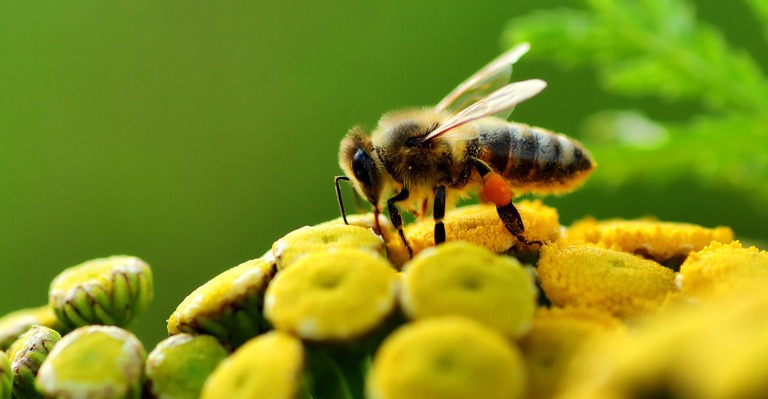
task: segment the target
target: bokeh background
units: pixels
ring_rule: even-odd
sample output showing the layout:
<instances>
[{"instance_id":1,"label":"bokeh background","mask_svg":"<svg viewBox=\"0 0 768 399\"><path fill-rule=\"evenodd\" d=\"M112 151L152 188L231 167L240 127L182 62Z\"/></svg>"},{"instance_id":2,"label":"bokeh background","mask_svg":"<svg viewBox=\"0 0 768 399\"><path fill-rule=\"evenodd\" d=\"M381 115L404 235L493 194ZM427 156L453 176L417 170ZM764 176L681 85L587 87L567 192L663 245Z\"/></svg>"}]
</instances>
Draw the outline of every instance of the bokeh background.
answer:
<instances>
[{"instance_id":1,"label":"bokeh background","mask_svg":"<svg viewBox=\"0 0 768 399\"><path fill-rule=\"evenodd\" d=\"M89 259L116 254L133 254L153 265L156 299L134 329L149 348L166 335L165 320L188 293L223 270L263 254L275 239L296 228L339 216L331 178L340 172L337 165L338 142L354 123L373 127L381 113L398 107L434 104L454 86L502 51L501 34L510 17L571 3L563 1L492 1L272 2L259 1L237 2L39 2L9 1L0 3L0 313L46 303L49 282L63 269ZM617 186L588 182L583 189L568 196L544 199L559 209L564 224L589 214L600 218L654 215L659 219L732 226L739 237L765 241L768 213L741 193L684 179L662 186L629 183ZM516 108L512 118L579 137L585 116L605 108L638 108L662 120L684 120L696 106L674 105L653 99L612 97L602 92L589 68L563 69L542 61L521 61L514 70L514 79L541 78L550 82L544 93ZM696 3L701 18L719 26L728 40L766 57L758 29L741 3L709 1Z\"/></svg>"}]
</instances>

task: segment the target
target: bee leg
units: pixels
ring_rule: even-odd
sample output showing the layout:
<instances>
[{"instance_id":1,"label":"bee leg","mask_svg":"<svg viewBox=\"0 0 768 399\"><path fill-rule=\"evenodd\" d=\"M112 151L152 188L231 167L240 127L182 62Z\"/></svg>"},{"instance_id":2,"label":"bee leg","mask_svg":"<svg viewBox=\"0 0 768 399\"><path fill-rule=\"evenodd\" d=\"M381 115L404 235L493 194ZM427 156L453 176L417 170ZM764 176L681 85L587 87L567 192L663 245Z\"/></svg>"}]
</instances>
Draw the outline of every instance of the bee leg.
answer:
<instances>
[{"instance_id":1,"label":"bee leg","mask_svg":"<svg viewBox=\"0 0 768 399\"><path fill-rule=\"evenodd\" d=\"M542 242L538 240L529 241L523 236L524 228L522 219L518 211L512 202L510 202L506 205L502 206L497 206L497 212L505 227L517 240L526 245L529 246L536 244L542 246Z\"/></svg>"},{"instance_id":2,"label":"bee leg","mask_svg":"<svg viewBox=\"0 0 768 399\"><path fill-rule=\"evenodd\" d=\"M393 197L387 200L387 205L390 219L394 227L397 231L404 245L408 251L410 258L413 258L413 250L407 241L403 231L402 219L400 213L395 204L397 202L403 201L409 197L409 192L407 188L403 187L399 193Z\"/></svg>"},{"instance_id":3,"label":"bee leg","mask_svg":"<svg viewBox=\"0 0 768 399\"><path fill-rule=\"evenodd\" d=\"M445 212L446 197L445 186L438 186L436 190L433 209L433 215L435 222L434 234L435 246L445 242L446 238L445 225L444 227L443 219Z\"/></svg>"},{"instance_id":4,"label":"bee leg","mask_svg":"<svg viewBox=\"0 0 768 399\"><path fill-rule=\"evenodd\" d=\"M522 219L517 209L511 201L513 194L508 185L500 175L492 170L485 162L476 158L471 159L483 180L483 185L481 191L483 197L490 202L496 204L499 216L507 230L519 241L528 246L536 244L542 247L543 243L539 240L529 241L523 236L524 226Z\"/></svg>"},{"instance_id":5,"label":"bee leg","mask_svg":"<svg viewBox=\"0 0 768 399\"><path fill-rule=\"evenodd\" d=\"M384 236L383 231L381 227L379 219L379 215L381 214L380 208L378 206L374 206L374 215L376 230L377 234L383 237Z\"/></svg>"}]
</instances>

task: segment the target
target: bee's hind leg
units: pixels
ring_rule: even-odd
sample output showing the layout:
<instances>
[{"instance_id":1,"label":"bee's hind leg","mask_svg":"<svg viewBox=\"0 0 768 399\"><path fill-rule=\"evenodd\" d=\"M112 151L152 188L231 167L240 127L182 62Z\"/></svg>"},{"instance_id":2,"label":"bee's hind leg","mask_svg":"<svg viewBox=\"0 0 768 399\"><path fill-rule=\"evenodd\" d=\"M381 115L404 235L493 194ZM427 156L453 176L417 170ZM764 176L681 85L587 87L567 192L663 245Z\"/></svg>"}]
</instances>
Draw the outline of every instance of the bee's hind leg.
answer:
<instances>
[{"instance_id":1,"label":"bee's hind leg","mask_svg":"<svg viewBox=\"0 0 768 399\"><path fill-rule=\"evenodd\" d=\"M497 211L499 216L507 230L519 241L527 246L531 246L535 244L540 246L544 245L541 241L537 240L528 241L523 235L524 229L524 225L521 217L518 211L512 202L510 202L506 205L500 206L497 205Z\"/></svg>"},{"instance_id":2,"label":"bee's hind leg","mask_svg":"<svg viewBox=\"0 0 768 399\"><path fill-rule=\"evenodd\" d=\"M536 244L542 246L542 242L538 240L529 241L523 236L524 226L522 219L517 209L511 201L513 194L508 185L498 173L494 171L484 162L476 158L470 159L484 181L481 192L482 196L488 201L497 205L497 212L507 230L520 242L528 246Z\"/></svg>"}]
</instances>

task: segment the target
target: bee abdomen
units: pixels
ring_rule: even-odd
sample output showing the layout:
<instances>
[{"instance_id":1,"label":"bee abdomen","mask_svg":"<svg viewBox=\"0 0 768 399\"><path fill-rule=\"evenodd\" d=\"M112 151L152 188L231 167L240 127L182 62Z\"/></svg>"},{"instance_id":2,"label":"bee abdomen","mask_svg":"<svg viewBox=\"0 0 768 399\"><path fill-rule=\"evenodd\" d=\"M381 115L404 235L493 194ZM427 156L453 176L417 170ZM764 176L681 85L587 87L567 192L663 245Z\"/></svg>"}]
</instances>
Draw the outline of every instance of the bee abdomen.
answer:
<instances>
[{"instance_id":1,"label":"bee abdomen","mask_svg":"<svg viewBox=\"0 0 768 399\"><path fill-rule=\"evenodd\" d=\"M560 187L569 188L581 182L594 167L594 162L589 154L580 143L563 135L522 124L508 123L485 131L480 134L481 157L503 176L521 186L536 189L556 190Z\"/></svg>"}]
</instances>

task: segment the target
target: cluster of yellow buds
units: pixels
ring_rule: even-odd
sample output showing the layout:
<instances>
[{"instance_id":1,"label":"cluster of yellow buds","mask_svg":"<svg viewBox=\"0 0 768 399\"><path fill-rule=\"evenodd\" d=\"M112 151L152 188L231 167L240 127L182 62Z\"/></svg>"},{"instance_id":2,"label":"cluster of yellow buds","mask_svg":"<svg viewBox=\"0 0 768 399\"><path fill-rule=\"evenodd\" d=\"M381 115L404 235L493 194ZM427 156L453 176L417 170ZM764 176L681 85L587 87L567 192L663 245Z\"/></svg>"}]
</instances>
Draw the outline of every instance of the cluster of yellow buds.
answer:
<instances>
[{"instance_id":1,"label":"cluster of yellow buds","mask_svg":"<svg viewBox=\"0 0 768 399\"><path fill-rule=\"evenodd\" d=\"M49 305L0 317L0 366L0 399L48 397L119 398L397 398L628 398L645 397L724 398L758 397L768 389L768 315L768 252L741 246L729 228L643 220L583 220L561 227L556 210L533 200L517 204L526 229L525 238L546 243L542 246L521 244L507 231L492 205L463 206L445 214L446 243L434 248L433 221L425 220L408 225L404 231L414 252L413 259L385 217L376 222L371 214L348 216L349 226L340 219L301 228L277 240L266 254L225 271L188 295L168 317L168 337L148 353L126 327L148 304L152 296L151 270L141 259L123 256L94 260L64 271L51 285Z\"/></svg>"}]
</instances>

